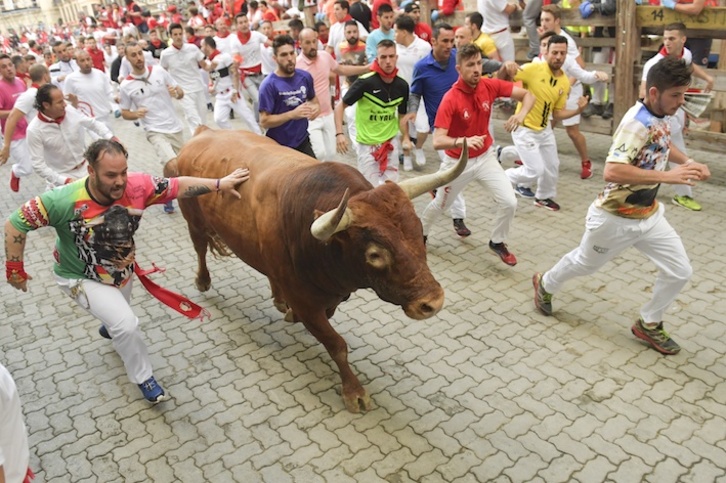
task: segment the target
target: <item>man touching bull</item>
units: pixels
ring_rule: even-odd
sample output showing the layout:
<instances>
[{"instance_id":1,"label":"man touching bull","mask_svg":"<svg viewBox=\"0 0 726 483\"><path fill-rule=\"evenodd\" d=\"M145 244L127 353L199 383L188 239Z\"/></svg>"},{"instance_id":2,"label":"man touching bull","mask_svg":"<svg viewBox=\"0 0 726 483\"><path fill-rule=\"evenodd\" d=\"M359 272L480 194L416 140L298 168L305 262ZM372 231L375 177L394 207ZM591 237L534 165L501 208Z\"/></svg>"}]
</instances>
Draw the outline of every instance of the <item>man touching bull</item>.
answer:
<instances>
[{"instance_id":1,"label":"man touching bull","mask_svg":"<svg viewBox=\"0 0 726 483\"><path fill-rule=\"evenodd\" d=\"M151 205L165 203L177 198L193 197L216 191L240 198L237 187L249 178L248 169L238 169L223 178L215 179L190 177L160 178L141 173L128 173L127 151L120 143L109 140L98 140L89 146L84 156L88 164L88 176L40 195L27 202L11 215L5 224L6 275L8 283L18 290L27 291L27 281L33 278L24 271L24 250L28 231L47 226L55 227L57 235L54 254L55 261L54 270L56 280L62 291L102 323L99 333L105 338L112 339L114 348L123 360L129 379L139 386L145 399L154 404L169 399L168 395L154 378L148 352L136 317L130 305L133 273L143 277L135 263L135 246L133 237L145 208Z\"/></svg>"}]
</instances>

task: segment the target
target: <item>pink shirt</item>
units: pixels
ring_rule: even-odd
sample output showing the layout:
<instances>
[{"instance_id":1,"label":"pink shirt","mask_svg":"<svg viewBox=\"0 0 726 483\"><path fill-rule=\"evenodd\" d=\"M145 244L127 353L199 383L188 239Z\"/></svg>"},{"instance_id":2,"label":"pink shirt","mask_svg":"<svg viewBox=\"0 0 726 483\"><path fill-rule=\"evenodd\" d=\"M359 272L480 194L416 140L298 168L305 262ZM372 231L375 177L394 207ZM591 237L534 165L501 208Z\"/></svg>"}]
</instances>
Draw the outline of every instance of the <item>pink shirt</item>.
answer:
<instances>
[{"instance_id":1,"label":"pink shirt","mask_svg":"<svg viewBox=\"0 0 726 483\"><path fill-rule=\"evenodd\" d=\"M337 69L338 64L334 58L326 51L318 50L316 59L311 60L306 57L302 53L298 55L296 62L296 68L307 71L313 78L315 91L320 107L320 116L324 116L332 113L332 107L330 91L330 80L329 76L332 70Z\"/></svg>"},{"instance_id":2,"label":"pink shirt","mask_svg":"<svg viewBox=\"0 0 726 483\"><path fill-rule=\"evenodd\" d=\"M25 83L17 77L15 77L12 83L9 82L4 79L0 79L0 110L12 111L16 100L26 89ZM17 124L13 135L12 140L24 139L26 135L27 122L23 116ZM0 119L0 125L4 134L7 118Z\"/></svg>"}]
</instances>

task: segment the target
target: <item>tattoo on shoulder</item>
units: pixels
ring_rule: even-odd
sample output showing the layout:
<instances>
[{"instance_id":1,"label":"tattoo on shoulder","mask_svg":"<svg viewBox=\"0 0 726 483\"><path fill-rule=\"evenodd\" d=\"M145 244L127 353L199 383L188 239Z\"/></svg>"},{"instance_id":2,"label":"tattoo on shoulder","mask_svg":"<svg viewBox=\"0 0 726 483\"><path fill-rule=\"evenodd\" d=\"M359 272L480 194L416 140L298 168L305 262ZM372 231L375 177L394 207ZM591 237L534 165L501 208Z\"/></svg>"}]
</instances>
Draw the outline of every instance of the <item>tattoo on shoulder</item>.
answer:
<instances>
[{"instance_id":1,"label":"tattoo on shoulder","mask_svg":"<svg viewBox=\"0 0 726 483\"><path fill-rule=\"evenodd\" d=\"M205 186L189 186L183 194L184 197L193 197L198 196L209 193L213 190Z\"/></svg>"}]
</instances>

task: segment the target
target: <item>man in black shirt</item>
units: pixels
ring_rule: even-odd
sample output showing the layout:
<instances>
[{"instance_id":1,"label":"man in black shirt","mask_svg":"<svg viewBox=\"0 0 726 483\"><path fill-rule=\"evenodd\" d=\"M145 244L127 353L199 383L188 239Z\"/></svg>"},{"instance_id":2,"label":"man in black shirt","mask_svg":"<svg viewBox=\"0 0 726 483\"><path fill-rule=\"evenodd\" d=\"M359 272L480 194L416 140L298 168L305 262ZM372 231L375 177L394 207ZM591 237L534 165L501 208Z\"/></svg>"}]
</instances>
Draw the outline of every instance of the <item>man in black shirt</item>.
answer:
<instances>
[{"instance_id":1,"label":"man in black shirt","mask_svg":"<svg viewBox=\"0 0 726 483\"><path fill-rule=\"evenodd\" d=\"M112 81L116 83L120 83L118 78L122 61L125 54L125 45L122 43L117 43L117 49L118 55L111 64L110 71L110 76Z\"/></svg>"}]
</instances>

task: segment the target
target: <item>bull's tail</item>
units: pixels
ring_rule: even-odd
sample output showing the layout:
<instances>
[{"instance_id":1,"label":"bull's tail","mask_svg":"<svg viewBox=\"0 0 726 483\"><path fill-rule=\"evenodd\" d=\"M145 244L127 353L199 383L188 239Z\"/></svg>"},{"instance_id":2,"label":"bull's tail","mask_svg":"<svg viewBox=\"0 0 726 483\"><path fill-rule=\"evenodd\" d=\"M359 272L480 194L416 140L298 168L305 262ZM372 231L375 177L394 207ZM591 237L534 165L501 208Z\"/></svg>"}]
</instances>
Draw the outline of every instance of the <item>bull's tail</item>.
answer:
<instances>
[{"instance_id":1,"label":"bull's tail","mask_svg":"<svg viewBox=\"0 0 726 483\"><path fill-rule=\"evenodd\" d=\"M227 245L215 231L211 233L207 233L207 243L210 251L214 256L219 257L225 257L233 255L233 254Z\"/></svg>"}]
</instances>

